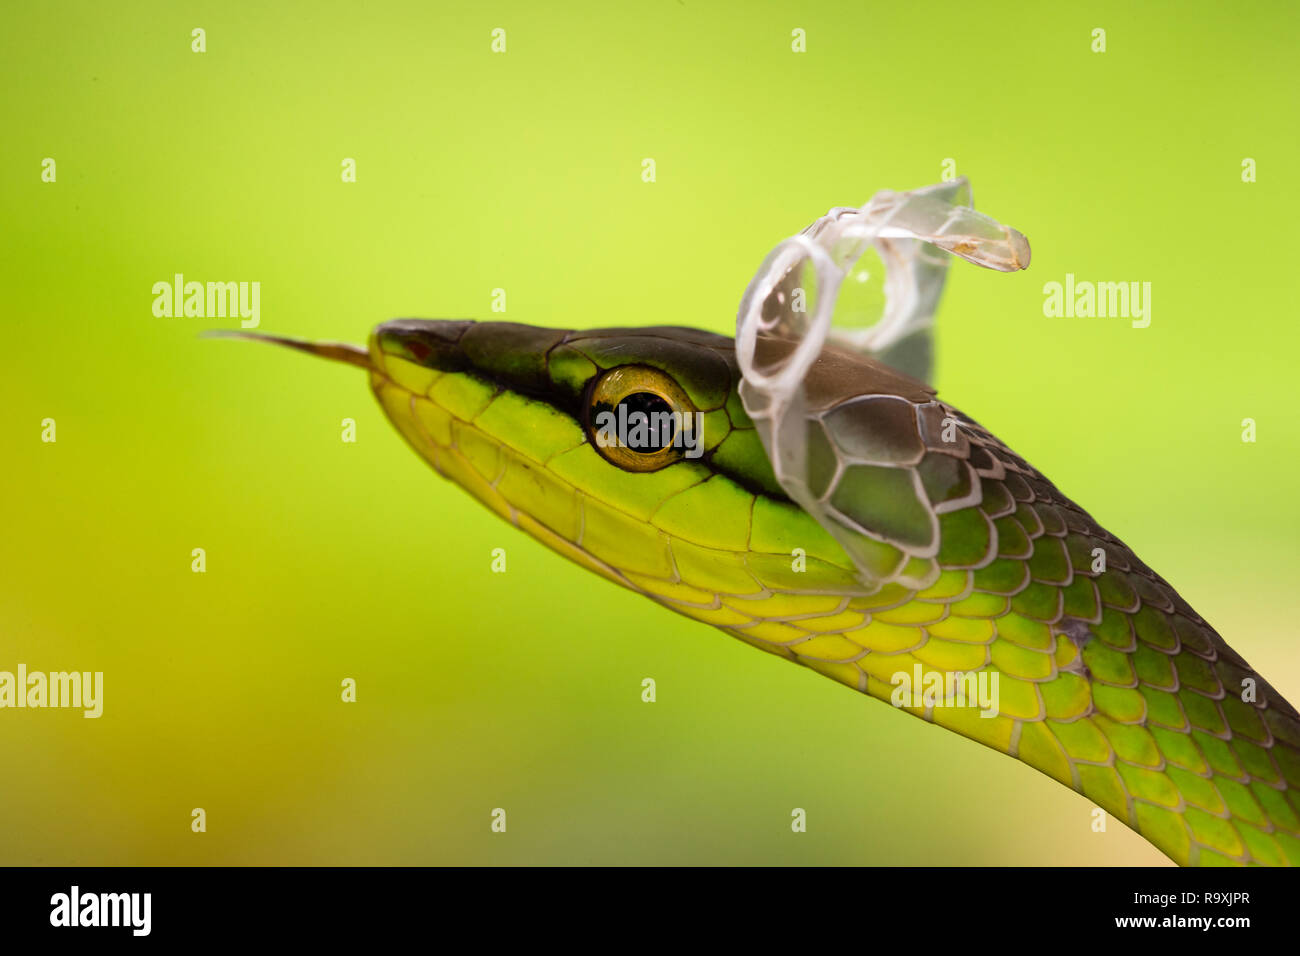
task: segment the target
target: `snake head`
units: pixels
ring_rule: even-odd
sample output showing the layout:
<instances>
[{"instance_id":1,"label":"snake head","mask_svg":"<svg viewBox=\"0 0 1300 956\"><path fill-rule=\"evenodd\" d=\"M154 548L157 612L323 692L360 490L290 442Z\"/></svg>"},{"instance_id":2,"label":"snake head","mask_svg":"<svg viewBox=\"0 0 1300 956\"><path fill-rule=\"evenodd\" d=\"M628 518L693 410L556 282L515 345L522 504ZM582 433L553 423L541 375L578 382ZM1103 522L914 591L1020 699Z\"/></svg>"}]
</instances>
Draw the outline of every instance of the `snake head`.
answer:
<instances>
[{"instance_id":1,"label":"snake head","mask_svg":"<svg viewBox=\"0 0 1300 956\"><path fill-rule=\"evenodd\" d=\"M383 409L415 450L439 471L509 520L586 565L605 565L615 573L653 573L675 578L665 528L717 526L716 543L743 552L755 495L787 499L774 480L760 441L740 401L734 347L731 338L686 328L555 330L498 322L395 320L376 327L368 344L372 386Z\"/></svg>"},{"instance_id":2,"label":"snake head","mask_svg":"<svg viewBox=\"0 0 1300 956\"><path fill-rule=\"evenodd\" d=\"M732 338L690 328L669 327L556 330L502 322L401 319L376 326L365 349L236 332L235 337L263 340L366 368L379 405L412 448L439 472L502 517L566 556L622 584L714 624L729 618L705 617L703 611L718 611L719 594L763 596L793 590L782 605L804 612L827 602L807 591L871 592L879 581L866 581L840 542L782 488L749 410ZM931 389L878 362L830 348L815 364L807 379L813 404L830 408L853 396L878 393L916 404L931 401ZM759 337L756 356L761 365L781 364L794 346L788 339ZM883 544L875 567L905 560L902 550ZM668 424L637 433L636 421L658 418ZM856 429L892 428L892 423L863 421ZM790 557L797 551L801 564L796 572Z\"/></svg>"}]
</instances>

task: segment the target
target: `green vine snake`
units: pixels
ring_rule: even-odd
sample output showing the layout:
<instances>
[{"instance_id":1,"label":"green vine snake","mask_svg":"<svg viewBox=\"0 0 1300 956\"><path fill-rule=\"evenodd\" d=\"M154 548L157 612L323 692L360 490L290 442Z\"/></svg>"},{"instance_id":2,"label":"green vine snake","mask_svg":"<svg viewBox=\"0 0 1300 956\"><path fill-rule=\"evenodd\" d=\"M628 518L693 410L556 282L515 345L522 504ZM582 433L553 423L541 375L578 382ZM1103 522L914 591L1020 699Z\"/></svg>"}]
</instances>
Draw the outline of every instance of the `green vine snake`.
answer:
<instances>
[{"instance_id":1,"label":"green vine snake","mask_svg":"<svg viewBox=\"0 0 1300 956\"><path fill-rule=\"evenodd\" d=\"M931 318L952 255L1008 273L1029 264L1025 238L974 211L962 180L909 193L879 193L862 209L836 209L772 251L741 303L736 339L678 326L562 331L501 322L397 320L376 327L366 349L242 333L362 367L386 416L426 461L507 521L592 572L672 609L1029 764L1083 795L1181 864L1300 864L1300 716L1167 582L990 431L939 397L928 384ZM596 440L596 412L676 413L674 424L639 441ZM691 420L699 424L695 448L672 441Z\"/></svg>"}]
</instances>

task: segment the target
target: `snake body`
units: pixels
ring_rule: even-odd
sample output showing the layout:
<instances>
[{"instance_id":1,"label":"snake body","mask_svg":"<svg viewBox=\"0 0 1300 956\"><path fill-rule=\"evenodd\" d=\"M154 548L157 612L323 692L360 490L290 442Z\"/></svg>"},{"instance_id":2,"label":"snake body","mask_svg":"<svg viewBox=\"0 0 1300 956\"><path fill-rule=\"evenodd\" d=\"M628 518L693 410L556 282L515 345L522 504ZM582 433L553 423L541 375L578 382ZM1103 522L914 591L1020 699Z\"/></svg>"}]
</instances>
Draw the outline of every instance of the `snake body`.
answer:
<instances>
[{"instance_id":1,"label":"snake body","mask_svg":"<svg viewBox=\"0 0 1300 956\"><path fill-rule=\"evenodd\" d=\"M996 714L938 699L906 701L904 709L1039 769L1119 819L1180 864L1300 864L1300 715L1153 570L987 429L938 398L931 388L865 356L827 348L807 374L810 489L864 534L858 557L887 584L872 586L838 541L781 489L747 407L732 338L686 328L553 330L506 323L400 320L377 326L366 350L287 343L368 368L373 392L392 423L426 461L504 519L592 572L674 610L886 702L894 699L900 675L997 674ZM628 470L591 440L592 389L619 368L636 370L642 391L671 396L702 416L704 453L647 471ZM759 352L775 361L792 347L782 339L760 339Z\"/></svg>"}]
</instances>

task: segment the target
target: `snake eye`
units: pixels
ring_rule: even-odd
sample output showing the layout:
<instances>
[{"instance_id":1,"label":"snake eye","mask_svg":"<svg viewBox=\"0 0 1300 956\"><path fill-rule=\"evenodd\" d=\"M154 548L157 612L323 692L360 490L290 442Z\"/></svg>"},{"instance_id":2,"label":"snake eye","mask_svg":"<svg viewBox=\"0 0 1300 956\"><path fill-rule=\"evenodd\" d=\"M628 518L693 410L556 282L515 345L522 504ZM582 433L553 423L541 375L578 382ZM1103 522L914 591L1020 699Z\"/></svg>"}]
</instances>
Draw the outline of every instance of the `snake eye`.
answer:
<instances>
[{"instance_id":1,"label":"snake eye","mask_svg":"<svg viewBox=\"0 0 1300 956\"><path fill-rule=\"evenodd\" d=\"M698 439L694 408L680 386L662 370L643 366L622 366L602 374L589 388L586 405L588 438L602 456L624 470L638 472L655 471L680 459L687 444Z\"/></svg>"}]
</instances>

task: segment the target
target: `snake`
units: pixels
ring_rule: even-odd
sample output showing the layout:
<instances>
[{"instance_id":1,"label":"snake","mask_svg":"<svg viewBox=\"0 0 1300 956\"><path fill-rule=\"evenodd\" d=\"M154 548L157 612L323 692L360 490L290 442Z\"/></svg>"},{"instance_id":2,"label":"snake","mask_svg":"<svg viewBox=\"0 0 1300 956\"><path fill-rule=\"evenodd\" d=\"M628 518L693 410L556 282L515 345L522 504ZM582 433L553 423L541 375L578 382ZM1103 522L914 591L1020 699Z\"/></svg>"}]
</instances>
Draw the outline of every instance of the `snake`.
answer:
<instances>
[{"instance_id":1,"label":"snake","mask_svg":"<svg viewBox=\"0 0 1300 956\"><path fill-rule=\"evenodd\" d=\"M763 398L748 390L733 337L679 326L563 330L499 321L398 319L375 326L366 347L231 331L362 368L387 419L426 463L508 522L557 553L622 588L1022 762L1077 792L1181 865L1300 865L1300 714L1158 574L1005 443L920 380L871 355L827 343L805 371L801 445L810 491L864 533L854 554L780 482L761 428ZM695 450L656 437L620 445L597 440L597 415L622 408L669 412L701 422ZM900 675L995 675L996 707L945 706L947 692L899 697ZM777 367L798 348L789 336L759 333L750 344L759 367Z\"/></svg>"}]
</instances>

